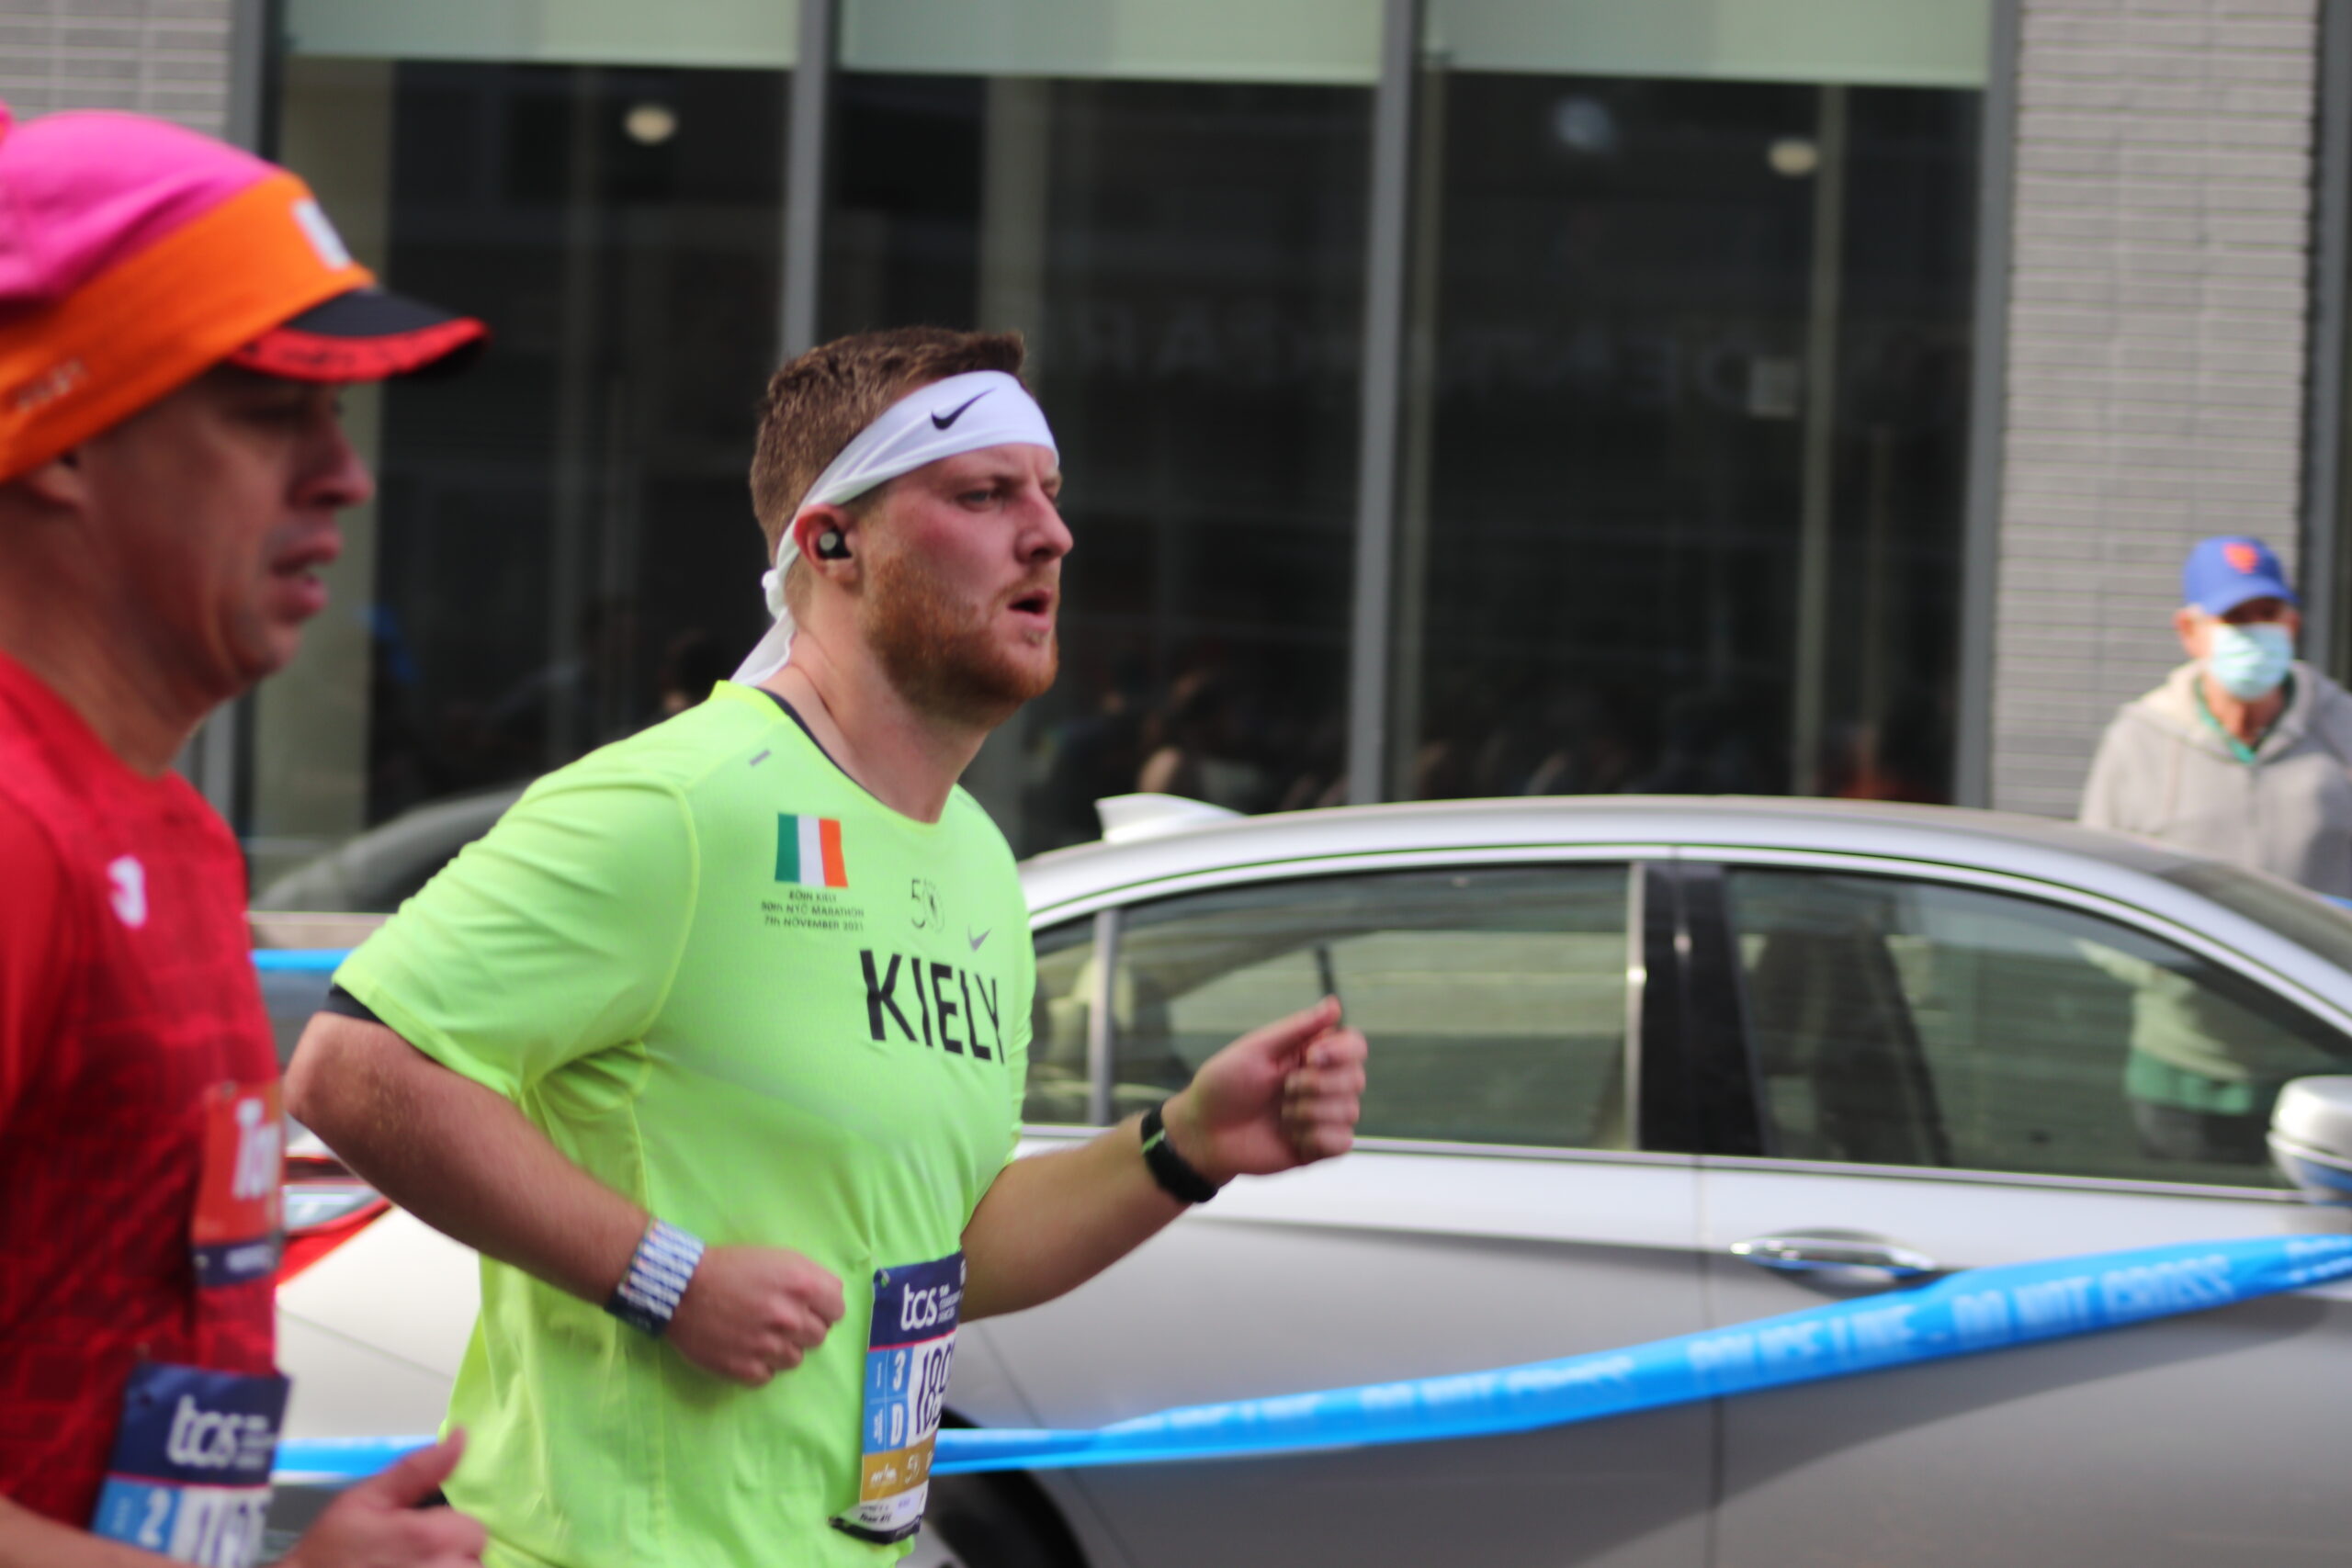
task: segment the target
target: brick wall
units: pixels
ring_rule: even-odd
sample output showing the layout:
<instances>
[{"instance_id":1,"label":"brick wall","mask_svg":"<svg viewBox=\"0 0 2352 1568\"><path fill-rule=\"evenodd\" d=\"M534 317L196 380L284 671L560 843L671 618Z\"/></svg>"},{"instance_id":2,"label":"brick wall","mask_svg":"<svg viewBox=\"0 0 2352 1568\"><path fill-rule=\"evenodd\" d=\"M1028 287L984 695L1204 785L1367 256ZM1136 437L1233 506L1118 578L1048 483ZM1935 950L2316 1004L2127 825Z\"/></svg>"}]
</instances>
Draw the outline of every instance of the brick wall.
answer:
<instances>
[{"instance_id":1,"label":"brick wall","mask_svg":"<svg viewBox=\"0 0 2352 1568\"><path fill-rule=\"evenodd\" d=\"M0 0L0 95L20 118L73 107L138 109L219 135L227 132L230 110L232 0Z\"/></svg>"},{"instance_id":2,"label":"brick wall","mask_svg":"<svg viewBox=\"0 0 2352 1568\"><path fill-rule=\"evenodd\" d=\"M2181 657L2168 625L2186 547L2202 535L2233 530L2264 536L2292 561L2299 527L2317 49L2316 0L2023 0L2005 450L1993 671L1992 804L2002 808L2071 816L2096 740L2117 704L2149 688Z\"/></svg>"}]
</instances>

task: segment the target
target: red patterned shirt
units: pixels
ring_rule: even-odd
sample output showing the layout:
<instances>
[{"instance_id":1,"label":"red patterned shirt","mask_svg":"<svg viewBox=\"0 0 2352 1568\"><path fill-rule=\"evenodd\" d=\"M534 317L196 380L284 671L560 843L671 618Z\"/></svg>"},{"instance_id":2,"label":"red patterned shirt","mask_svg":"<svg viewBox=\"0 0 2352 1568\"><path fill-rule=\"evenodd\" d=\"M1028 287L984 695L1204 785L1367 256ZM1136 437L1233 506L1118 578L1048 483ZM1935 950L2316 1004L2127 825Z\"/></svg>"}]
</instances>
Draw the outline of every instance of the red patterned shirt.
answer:
<instances>
[{"instance_id":1,"label":"red patterned shirt","mask_svg":"<svg viewBox=\"0 0 2352 1568\"><path fill-rule=\"evenodd\" d=\"M191 1258L190 1230L204 1149L204 1097L220 1084L275 1080L276 1055L248 952L243 862L227 828L182 778L144 779L121 762L71 708L19 664L0 654L0 1495L66 1524L87 1525L116 1430L124 1384L139 1358L243 1372L269 1372L274 1361L273 1290L269 1279L199 1290Z\"/></svg>"}]
</instances>

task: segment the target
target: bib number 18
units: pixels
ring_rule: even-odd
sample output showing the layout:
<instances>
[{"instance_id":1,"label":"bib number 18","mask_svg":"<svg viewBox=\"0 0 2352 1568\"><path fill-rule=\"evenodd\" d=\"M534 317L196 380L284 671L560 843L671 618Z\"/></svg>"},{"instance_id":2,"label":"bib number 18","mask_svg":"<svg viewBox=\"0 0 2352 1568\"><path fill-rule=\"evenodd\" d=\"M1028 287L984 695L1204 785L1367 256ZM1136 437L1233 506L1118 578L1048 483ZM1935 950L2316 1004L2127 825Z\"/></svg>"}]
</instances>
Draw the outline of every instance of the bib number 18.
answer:
<instances>
[{"instance_id":1,"label":"bib number 18","mask_svg":"<svg viewBox=\"0 0 2352 1568\"><path fill-rule=\"evenodd\" d=\"M859 1495L854 1506L833 1518L834 1527L861 1539L882 1543L905 1540L919 1530L927 1496L932 1455L944 1407L965 1272L961 1253L932 1262L876 1271L862 1417Z\"/></svg>"}]
</instances>

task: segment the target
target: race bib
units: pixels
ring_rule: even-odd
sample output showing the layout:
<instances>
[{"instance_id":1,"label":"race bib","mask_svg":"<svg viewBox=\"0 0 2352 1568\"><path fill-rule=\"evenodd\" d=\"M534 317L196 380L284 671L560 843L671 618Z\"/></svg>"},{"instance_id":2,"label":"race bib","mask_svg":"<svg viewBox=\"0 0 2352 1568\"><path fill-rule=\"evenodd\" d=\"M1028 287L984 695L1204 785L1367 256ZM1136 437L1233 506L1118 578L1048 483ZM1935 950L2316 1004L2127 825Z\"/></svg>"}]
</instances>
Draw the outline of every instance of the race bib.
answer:
<instances>
[{"instance_id":1,"label":"race bib","mask_svg":"<svg viewBox=\"0 0 2352 1568\"><path fill-rule=\"evenodd\" d=\"M934 1445L944 1405L965 1275L965 1261L961 1252L936 1261L876 1271L863 1405L860 1487L857 1505L831 1520L836 1528L863 1540L886 1543L905 1540L921 1529Z\"/></svg>"},{"instance_id":2,"label":"race bib","mask_svg":"<svg viewBox=\"0 0 2352 1568\"><path fill-rule=\"evenodd\" d=\"M274 1276L282 1252L283 1126L277 1082L254 1085L220 1083L206 1092L201 1110L204 1125L201 1168L190 1228L190 1243L198 1282L205 1289L236 1285Z\"/></svg>"},{"instance_id":3,"label":"race bib","mask_svg":"<svg viewBox=\"0 0 2352 1568\"><path fill-rule=\"evenodd\" d=\"M121 1422L92 1525L93 1533L184 1562L213 1568L251 1568L260 1551L271 1493L269 1482L289 1382L282 1376L230 1373L145 1361L135 1371L126 1391Z\"/></svg>"}]
</instances>

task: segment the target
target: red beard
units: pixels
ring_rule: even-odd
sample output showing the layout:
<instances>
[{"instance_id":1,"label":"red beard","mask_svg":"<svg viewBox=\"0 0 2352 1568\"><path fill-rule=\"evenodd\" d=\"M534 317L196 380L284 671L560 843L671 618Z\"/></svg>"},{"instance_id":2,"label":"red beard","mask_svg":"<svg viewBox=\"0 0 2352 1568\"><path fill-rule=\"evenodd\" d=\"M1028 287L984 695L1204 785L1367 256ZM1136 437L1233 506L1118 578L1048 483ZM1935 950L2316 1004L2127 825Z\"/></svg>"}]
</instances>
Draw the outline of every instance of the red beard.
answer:
<instances>
[{"instance_id":1,"label":"red beard","mask_svg":"<svg viewBox=\"0 0 2352 1568\"><path fill-rule=\"evenodd\" d=\"M897 690L920 712L957 723L993 728L1052 685L1058 667L1058 637L1050 636L1041 657L1025 658L1005 646L989 624L999 602L978 606L961 598L920 558L900 554L873 563L870 588L861 608L861 630ZM1010 597L1043 587L1026 584Z\"/></svg>"}]
</instances>

